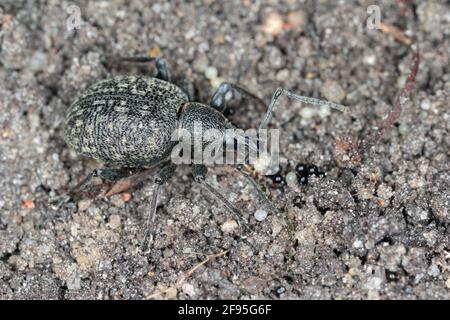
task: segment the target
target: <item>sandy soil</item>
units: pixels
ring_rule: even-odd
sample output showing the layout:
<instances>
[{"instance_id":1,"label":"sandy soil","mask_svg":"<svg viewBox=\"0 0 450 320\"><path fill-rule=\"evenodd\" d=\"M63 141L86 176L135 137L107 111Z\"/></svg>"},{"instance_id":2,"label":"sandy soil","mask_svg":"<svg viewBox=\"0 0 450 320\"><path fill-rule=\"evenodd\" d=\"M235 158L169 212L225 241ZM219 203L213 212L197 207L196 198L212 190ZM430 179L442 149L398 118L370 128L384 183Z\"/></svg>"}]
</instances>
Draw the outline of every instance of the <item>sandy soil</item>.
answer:
<instances>
[{"instance_id":1,"label":"sandy soil","mask_svg":"<svg viewBox=\"0 0 450 320\"><path fill-rule=\"evenodd\" d=\"M446 1L384 1L380 4L382 24L416 32L421 60L416 85L391 129L373 145L371 152L346 150L345 136L361 142L373 134L401 91L412 64L411 34L395 38L392 32L366 29L368 1L242 1L197 0L189 6L182 1L38 1L1 0L0 5L0 253L0 299L142 299L149 298L206 299L225 298L314 299L450 299L449 173L449 97L450 9ZM306 185L281 186L262 176L256 178L281 212L256 220L255 210L267 210L249 185L230 167L210 168L209 182L220 189L243 213L253 231L241 230L232 214L192 180L189 167L180 167L175 177L162 190L157 212L155 242L146 254L138 250L150 201L151 182L109 198L96 196L101 180L58 209L47 201L74 185L96 165L72 151L60 137L66 109L78 94L97 81L113 74L154 74L154 66L117 63L114 57L151 54L165 57L177 81L185 78L192 81L198 101L207 103L221 79L243 86L267 101L278 86L306 95L329 99L349 105L351 113L322 110L285 99L278 107L270 126L282 129L283 162L314 164L328 173L326 177L311 178ZM240 103L230 119L244 128L256 127L265 110L262 106ZM82 23L76 33L67 29L79 20L72 18L78 6Z\"/></svg>"}]
</instances>

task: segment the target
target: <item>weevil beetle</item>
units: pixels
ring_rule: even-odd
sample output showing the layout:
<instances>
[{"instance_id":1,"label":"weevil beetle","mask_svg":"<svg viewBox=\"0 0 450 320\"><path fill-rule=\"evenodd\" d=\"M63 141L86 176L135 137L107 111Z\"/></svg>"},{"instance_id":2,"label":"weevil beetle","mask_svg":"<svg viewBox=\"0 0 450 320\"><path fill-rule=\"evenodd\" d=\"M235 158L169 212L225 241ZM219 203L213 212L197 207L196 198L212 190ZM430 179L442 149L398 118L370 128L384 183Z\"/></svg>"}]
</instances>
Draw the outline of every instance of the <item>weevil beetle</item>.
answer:
<instances>
[{"instance_id":1,"label":"weevil beetle","mask_svg":"<svg viewBox=\"0 0 450 320\"><path fill-rule=\"evenodd\" d=\"M159 191L159 186L168 181L175 171L175 166L168 158L176 142L170 139L175 129L185 129L192 133L194 121L199 121L205 129L214 128L222 131L234 127L223 114L227 106L225 96L230 92L237 91L249 98L261 100L241 87L228 83L222 83L213 95L210 105L193 102L188 92L172 82L164 60L156 58L157 77L133 76L119 76L96 83L78 97L68 110L64 125L64 138L67 143L82 155L96 159L106 164L109 168L97 169L71 191L87 183L91 177L98 175L104 178L112 180L126 177L119 168L144 168L158 165L159 169L154 177L154 185L151 208L147 221L147 228L154 219ZM261 129L267 126L278 99L284 95L302 102L344 110L345 107L334 103L297 95L287 90L279 88L275 92L259 127ZM207 183L205 179L207 168L202 164L193 164L193 178L212 193L228 208L239 217L241 224L246 226L238 210L217 190ZM245 173L241 165L240 170L256 189L259 195L268 201L251 176ZM145 62L154 60L151 58L131 58L130 61Z\"/></svg>"}]
</instances>

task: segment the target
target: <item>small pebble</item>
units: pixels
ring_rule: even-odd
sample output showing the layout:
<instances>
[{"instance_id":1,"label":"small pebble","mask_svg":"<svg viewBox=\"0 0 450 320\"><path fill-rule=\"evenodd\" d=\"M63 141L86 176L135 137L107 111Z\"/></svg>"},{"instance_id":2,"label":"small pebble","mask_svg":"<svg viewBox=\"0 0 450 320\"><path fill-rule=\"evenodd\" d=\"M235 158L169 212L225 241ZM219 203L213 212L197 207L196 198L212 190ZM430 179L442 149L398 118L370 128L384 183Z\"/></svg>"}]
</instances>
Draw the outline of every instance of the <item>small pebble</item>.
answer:
<instances>
[{"instance_id":1,"label":"small pebble","mask_svg":"<svg viewBox=\"0 0 450 320\"><path fill-rule=\"evenodd\" d=\"M372 66L376 64L376 55L372 54L364 56L363 61L366 65L368 65Z\"/></svg>"},{"instance_id":2,"label":"small pebble","mask_svg":"<svg viewBox=\"0 0 450 320\"><path fill-rule=\"evenodd\" d=\"M211 66L207 67L205 71L205 75L208 79L212 80L217 78L218 76L218 70L214 67Z\"/></svg>"},{"instance_id":3,"label":"small pebble","mask_svg":"<svg viewBox=\"0 0 450 320\"><path fill-rule=\"evenodd\" d=\"M254 215L256 220L259 221L263 221L265 220L267 216L267 212L263 210L259 209L257 210L256 210Z\"/></svg>"},{"instance_id":4,"label":"small pebble","mask_svg":"<svg viewBox=\"0 0 450 320\"><path fill-rule=\"evenodd\" d=\"M165 258L169 258L173 256L174 255L174 251L171 249L165 249L163 252L164 259Z\"/></svg>"},{"instance_id":5,"label":"small pebble","mask_svg":"<svg viewBox=\"0 0 450 320\"><path fill-rule=\"evenodd\" d=\"M374 290L370 290L369 292L368 290L368 299L371 300L380 300L380 295L378 291Z\"/></svg>"},{"instance_id":6,"label":"small pebble","mask_svg":"<svg viewBox=\"0 0 450 320\"><path fill-rule=\"evenodd\" d=\"M193 285L189 283L184 283L182 286L182 291L186 294L191 297L194 297L195 295L195 289Z\"/></svg>"},{"instance_id":7,"label":"small pebble","mask_svg":"<svg viewBox=\"0 0 450 320\"><path fill-rule=\"evenodd\" d=\"M316 108L305 107L300 110L300 114L301 118L307 120L311 119L318 114L317 108Z\"/></svg>"},{"instance_id":8,"label":"small pebble","mask_svg":"<svg viewBox=\"0 0 450 320\"><path fill-rule=\"evenodd\" d=\"M206 72L205 72L208 67L209 60L208 59L207 55L204 53L198 52L193 62L193 64L192 66L194 70L205 73L205 77L206 76Z\"/></svg>"},{"instance_id":9,"label":"small pebble","mask_svg":"<svg viewBox=\"0 0 450 320\"><path fill-rule=\"evenodd\" d=\"M256 294L263 290L266 284L266 281L260 278L252 276L252 277L249 278L243 281L241 287L242 285L242 288L252 294Z\"/></svg>"},{"instance_id":10,"label":"small pebble","mask_svg":"<svg viewBox=\"0 0 450 320\"><path fill-rule=\"evenodd\" d=\"M211 85L213 89L217 89L224 81L225 83L225 79L221 77L217 77L215 78L210 80Z\"/></svg>"},{"instance_id":11,"label":"small pebble","mask_svg":"<svg viewBox=\"0 0 450 320\"><path fill-rule=\"evenodd\" d=\"M299 32L303 31L305 27L307 21L306 12L302 10L297 10L299 11L295 11L289 12L288 17L288 23L291 28L296 31Z\"/></svg>"},{"instance_id":12,"label":"small pebble","mask_svg":"<svg viewBox=\"0 0 450 320\"><path fill-rule=\"evenodd\" d=\"M346 93L340 85L336 81L328 80L322 85L321 92L325 98L336 103L341 103L345 97Z\"/></svg>"},{"instance_id":13,"label":"small pebble","mask_svg":"<svg viewBox=\"0 0 450 320\"><path fill-rule=\"evenodd\" d=\"M75 265L72 269L73 269L70 275L67 280L67 288L70 290L79 290L81 287L81 283L80 272L77 266Z\"/></svg>"},{"instance_id":14,"label":"small pebble","mask_svg":"<svg viewBox=\"0 0 450 320\"><path fill-rule=\"evenodd\" d=\"M363 247L363 242L360 240L355 240L353 244L353 246L354 248L359 249Z\"/></svg>"},{"instance_id":15,"label":"small pebble","mask_svg":"<svg viewBox=\"0 0 450 320\"><path fill-rule=\"evenodd\" d=\"M78 202L78 211L82 212L87 210L91 204L92 202L92 200L90 199L83 199Z\"/></svg>"},{"instance_id":16,"label":"small pebble","mask_svg":"<svg viewBox=\"0 0 450 320\"><path fill-rule=\"evenodd\" d=\"M254 164L253 165L256 172L260 173L264 173L269 169L272 159L269 153L262 153L256 160Z\"/></svg>"},{"instance_id":17,"label":"small pebble","mask_svg":"<svg viewBox=\"0 0 450 320\"><path fill-rule=\"evenodd\" d=\"M48 63L47 62L47 56L43 53L39 51L38 51L34 53L29 60L29 69L34 72L44 71Z\"/></svg>"},{"instance_id":18,"label":"small pebble","mask_svg":"<svg viewBox=\"0 0 450 320\"><path fill-rule=\"evenodd\" d=\"M28 265L27 261L20 256L18 255L14 255L10 256L8 260L7 260L10 265L14 266L17 270L24 271Z\"/></svg>"},{"instance_id":19,"label":"small pebble","mask_svg":"<svg viewBox=\"0 0 450 320\"><path fill-rule=\"evenodd\" d=\"M123 208L125 204L125 202L122 198L121 195L117 194L112 196L111 196L110 200L113 205L119 208Z\"/></svg>"},{"instance_id":20,"label":"small pebble","mask_svg":"<svg viewBox=\"0 0 450 320\"><path fill-rule=\"evenodd\" d=\"M23 201L23 207L27 209L31 209L35 208L35 205L33 200L31 199L27 199Z\"/></svg>"},{"instance_id":21,"label":"small pebble","mask_svg":"<svg viewBox=\"0 0 450 320\"><path fill-rule=\"evenodd\" d=\"M121 224L121 219L119 215L111 215L110 219L109 220L109 225L112 229L116 229L120 228Z\"/></svg>"},{"instance_id":22,"label":"small pebble","mask_svg":"<svg viewBox=\"0 0 450 320\"><path fill-rule=\"evenodd\" d=\"M175 287L171 287L167 289L166 289L165 293L165 297L168 299L175 299L177 297L177 293L178 293L176 288Z\"/></svg>"},{"instance_id":23,"label":"small pebble","mask_svg":"<svg viewBox=\"0 0 450 320\"><path fill-rule=\"evenodd\" d=\"M128 202L131 200L131 194L127 192L123 193L121 195L123 201Z\"/></svg>"},{"instance_id":24,"label":"small pebble","mask_svg":"<svg viewBox=\"0 0 450 320\"><path fill-rule=\"evenodd\" d=\"M425 99L421 102L420 106L422 110L426 110L426 111L430 109L431 105L431 103L429 99Z\"/></svg>"},{"instance_id":25,"label":"small pebble","mask_svg":"<svg viewBox=\"0 0 450 320\"><path fill-rule=\"evenodd\" d=\"M369 278L368 278L365 284L364 285L369 291L373 291L375 292L380 290L382 282L382 279L379 277L374 276Z\"/></svg>"},{"instance_id":26,"label":"small pebble","mask_svg":"<svg viewBox=\"0 0 450 320\"><path fill-rule=\"evenodd\" d=\"M265 23L262 28L263 32L275 36L279 34L283 31L283 27L284 23L283 19L281 15L275 12L271 12L267 17Z\"/></svg>"},{"instance_id":27,"label":"small pebble","mask_svg":"<svg viewBox=\"0 0 450 320\"><path fill-rule=\"evenodd\" d=\"M428 270L428 274L433 277L435 277L439 276L440 272L440 271L437 265L436 264L432 264L429 268Z\"/></svg>"},{"instance_id":28,"label":"small pebble","mask_svg":"<svg viewBox=\"0 0 450 320\"><path fill-rule=\"evenodd\" d=\"M157 14L160 14L162 9L161 5L157 3L152 6L152 10Z\"/></svg>"},{"instance_id":29,"label":"small pebble","mask_svg":"<svg viewBox=\"0 0 450 320\"><path fill-rule=\"evenodd\" d=\"M377 191L378 196L385 200L387 200L391 198L394 194L392 187L391 187L386 184L383 183L378 186Z\"/></svg>"},{"instance_id":30,"label":"small pebble","mask_svg":"<svg viewBox=\"0 0 450 320\"><path fill-rule=\"evenodd\" d=\"M228 220L223 224L222 224L221 228L222 232L227 233L231 233L237 229L238 227L238 225L236 221L234 220Z\"/></svg>"},{"instance_id":31,"label":"small pebble","mask_svg":"<svg viewBox=\"0 0 450 320\"><path fill-rule=\"evenodd\" d=\"M330 108L329 108L323 107L325 108L318 108L317 111L317 115L322 119L326 118L327 117L331 114Z\"/></svg>"},{"instance_id":32,"label":"small pebble","mask_svg":"<svg viewBox=\"0 0 450 320\"><path fill-rule=\"evenodd\" d=\"M286 291L285 287L281 286L277 288L276 291L276 295L279 297L286 292Z\"/></svg>"},{"instance_id":33,"label":"small pebble","mask_svg":"<svg viewBox=\"0 0 450 320\"><path fill-rule=\"evenodd\" d=\"M279 71L278 71L276 75L276 80L282 82L287 81L289 79L290 73L288 69L283 69Z\"/></svg>"},{"instance_id":34,"label":"small pebble","mask_svg":"<svg viewBox=\"0 0 450 320\"><path fill-rule=\"evenodd\" d=\"M280 219L275 216L273 216L272 223L272 236L275 237L283 230L283 223Z\"/></svg>"},{"instance_id":35,"label":"small pebble","mask_svg":"<svg viewBox=\"0 0 450 320\"><path fill-rule=\"evenodd\" d=\"M409 135L408 134L411 130L410 131L410 126L406 123L402 122L402 124L401 122L398 128L399 133L403 136Z\"/></svg>"}]
</instances>

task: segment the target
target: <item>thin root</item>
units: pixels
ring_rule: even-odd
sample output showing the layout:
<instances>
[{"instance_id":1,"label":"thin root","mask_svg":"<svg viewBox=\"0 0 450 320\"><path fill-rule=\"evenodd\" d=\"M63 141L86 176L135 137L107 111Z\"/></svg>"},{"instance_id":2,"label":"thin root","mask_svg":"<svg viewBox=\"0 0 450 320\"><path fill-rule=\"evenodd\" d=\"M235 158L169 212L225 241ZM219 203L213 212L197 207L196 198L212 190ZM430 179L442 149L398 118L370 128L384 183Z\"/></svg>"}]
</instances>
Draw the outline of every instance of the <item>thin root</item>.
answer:
<instances>
[{"instance_id":1,"label":"thin root","mask_svg":"<svg viewBox=\"0 0 450 320\"><path fill-rule=\"evenodd\" d=\"M177 280L174 285L162 290L162 289L158 290L152 294L146 297L148 299L157 299L165 296L169 291L174 290L178 291L178 290L182 285L187 278L188 278L202 266L211 261L222 256L223 256L229 252L229 250L224 250L224 251L211 255L207 255L206 259L202 261L190 269L185 273L182 274Z\"/></svg>"}]
</instances>

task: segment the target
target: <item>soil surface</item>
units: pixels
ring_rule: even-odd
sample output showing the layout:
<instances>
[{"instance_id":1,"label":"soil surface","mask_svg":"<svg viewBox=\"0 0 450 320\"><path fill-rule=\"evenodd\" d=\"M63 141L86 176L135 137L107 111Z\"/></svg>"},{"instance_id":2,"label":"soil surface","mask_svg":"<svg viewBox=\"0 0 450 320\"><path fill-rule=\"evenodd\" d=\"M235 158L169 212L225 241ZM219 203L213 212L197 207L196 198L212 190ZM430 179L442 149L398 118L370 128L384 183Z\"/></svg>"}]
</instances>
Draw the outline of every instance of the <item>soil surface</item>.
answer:
<instances>
[{"instance_id":1,"label":"soil surface","mask_svg":"<svg viewBox=\"0 0 450 320\"><path fill-rule=\"evenodd\" d=\"M6 0L0 1L0 271L0 299L231 299L450 299L449 171L450 9L447 1L378 1L381 17L381 29L369 29L367 9L373 1L247 1L144 1L46 1ZM349 106L348 114L284 99L275 112L269 126L281 129L280 141L284 174L298 164L317 165L327 176L309 176L307 184L280 184L258 174L255 178L280 212L274 214L239 173L230 166L210 167L208 181L241 210L252 231L243 230L233 214L193 180L189 166L179 167L175 176L162 187L156 214L154 242L146 253L139 250L152 193L152 181L110 197L101 196L108 184L98 179L58 208L48 200L62 194L99 165L76 154L61 138L65 112L78 95L95 82L115 74L155 74L154 64L125 63L117 57L164 56L176 81L188 80L195 89L195 100L207 103L221 81L235 82L268 102L277 87ZM401 113L381 138L375 135L405 84L413 63L414 35L419 45L420 65L409 99L402 99ZM235 96L238 101L230 113L231 121L243 128L257 127L266 108ZM369 147L364 147L371 136L377 137Z\"/></svg>"}]
</instances>

